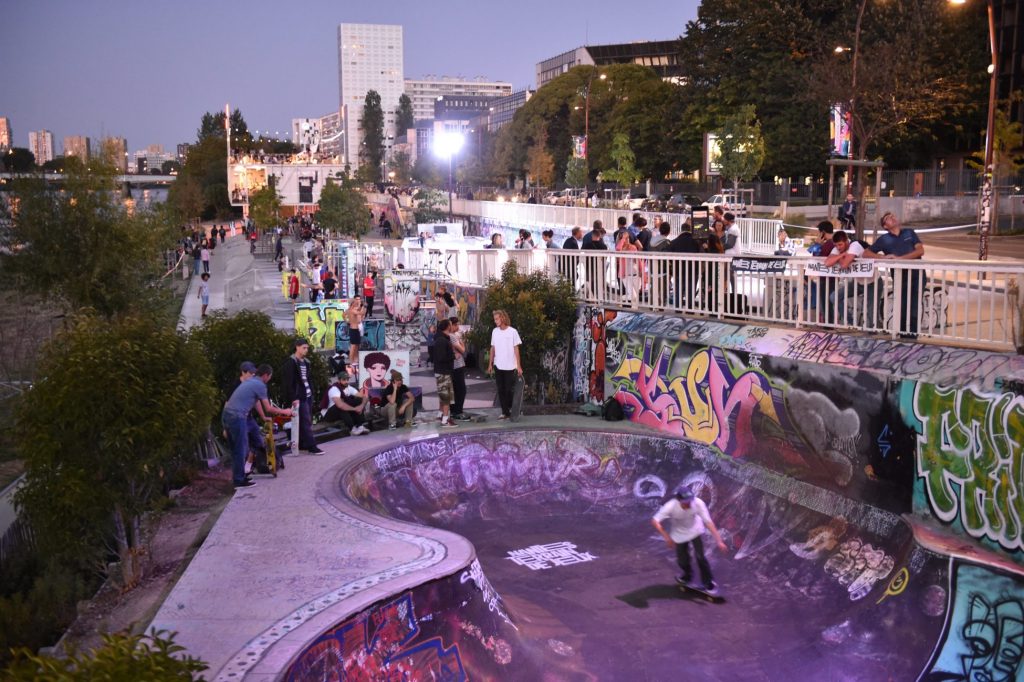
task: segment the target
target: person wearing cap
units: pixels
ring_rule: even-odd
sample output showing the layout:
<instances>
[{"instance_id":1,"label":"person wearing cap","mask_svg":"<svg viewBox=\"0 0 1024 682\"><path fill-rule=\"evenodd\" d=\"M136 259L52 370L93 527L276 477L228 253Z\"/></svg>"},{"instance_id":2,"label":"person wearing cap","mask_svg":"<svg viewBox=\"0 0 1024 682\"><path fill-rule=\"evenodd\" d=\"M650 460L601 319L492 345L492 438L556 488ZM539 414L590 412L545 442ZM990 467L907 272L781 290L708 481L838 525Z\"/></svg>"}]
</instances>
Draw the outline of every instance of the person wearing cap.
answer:
<instances>
[{"instance_id":1,"label":"person wearing cap","mask_svg":"<svg viewBox=\"0 0 1024 682\"><path fill-rule=\"evenodd\" d=\"M710 567L704 553L702 537L706 527L710 532L721 550L726 552L727 548L709 514L705 503L688 488L683 487L678 489L674 497L664 504L652 518L653 525L664 539L670 549L675 548L677 561L683 573L676 580L682 584L691 584L692 570L689 548L692 543L700 572L701 584L705 590L711 591L716 588ZM666 530L664 524L668 520L669 530Z\"/></svg>"},{"instance_id":2,"label":"person wearing cap","mask_svg":"<svg viewBox=\"0 0 1024 682\"><path fill-rule=\"evenodd\" d=\"M229 435L232 449L232 477L235 488L251 487L255 482L245 474L245 464L249 450L249 416L254 406L260 404L265 414L274 415L289 416L292 412L274 407L269 400L266 387L273 373L269 365L254 369L255 375L249 374L248 370L252 368L252 363L243 363L241 375L246 377L232 393L225 405L222 414L222 422Z\"/></svg>"},{"instance_id":3,"label":"person wearing cap","mask_svg":"<svg viewBox=\"0 0 1024 682\"><path fill-rule=\"evenodd\" d=\"M396 370L391 370L390 385L383 393L386 400L389 429L396 429L398 425L398 417L403 417L405 426L410 427L414 425L415 409L415 396L408 386L404 385L402 374Z\"/></svg>"},{"instance_id":4,"label":"person wearing cap","mask_svg":"<svg viewBox=\"0 0 1024 682\"><path fill-rule=\"evenodd\" d=\"M334 381L327 394L327 406L322 413L322 421L328 422L341 421L350 429L350 435L366 435L371 432L366 426L363 414L367 403L367 389L357 390L348 384L352 377L346 372L342 371L335 375Z\"/></svg>"},{"instance_id":5,"label":"person wearing cap","mask_svg":"<svg viewBox=\"0 0 1024 682\"><path fill-rule=\"evenodd\" d=\"M292 354L285 362L281 371L281 385L284 402L291 404L293 411L297 414L298 426L298 447L312 455L320 455L324 452L317 446L312 427L312 390L309 362L305 359L309 351L309 343L305 338L299 337L292 342Z\"/></svg>"}]
</instances>

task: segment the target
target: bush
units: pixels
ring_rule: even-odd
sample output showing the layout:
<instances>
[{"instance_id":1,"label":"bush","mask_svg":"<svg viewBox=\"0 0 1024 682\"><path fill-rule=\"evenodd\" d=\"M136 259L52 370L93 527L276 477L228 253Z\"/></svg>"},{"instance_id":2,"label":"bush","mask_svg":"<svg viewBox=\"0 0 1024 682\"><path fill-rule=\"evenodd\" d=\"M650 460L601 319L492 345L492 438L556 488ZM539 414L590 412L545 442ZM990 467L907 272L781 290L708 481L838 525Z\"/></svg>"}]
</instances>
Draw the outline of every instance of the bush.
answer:
<instances>
[{"instance_id":1,"label":"bush","mask_svg":"<svg viewBox=\"0 0 1024 682\"><path fill-rule=\"evenodd\" d=\"M468 336L470 344L489 353L491 332L494 328L493 315L495 310L504 310L509 314L512 326L517 329L521 338L520 356L526 384L531 396L537 397L543 392L543 385L555 380L562 381L562 377L551 377L543 362L545 351L555 349L569 343L576 318L577 303L571 284L563 279L553 281L540 272L529 275L519 274L515 261L508 261L503 268L501 279L492 281L483 296L483 302L476 323Z\"/></svg>"},{"instance_id":2,"label":"bush","mask_svg":"<svg viewBox=\"0 0 1024 682\"><path fill-rule=\"evenodd\" d=\"M60 637L62 633L75 619L77 602L90 596L97 587L98 580L93 576L77 573L53 560L47 560L36 552L31 550L21 552L9 560L0 572L0 662L1 669L11 660L11 650L20 647L36 650L41 647L53 645Z\"/></svg>"},{"instance_id":3,"label":"bush","mask_svg":"<svg viewBox=\"0 0 1024 682\"><path fill-rule=\"evenodd\" d=\"M275 375L268 387L270 396L277 404L281 404L281 390L277 376L281 367L290 354L294 334L278 329L266 314L252 311L242 311L230 317L223 311L216 311L209 315L203 325L193 328L189 338L199 344L213 368L214 382L218 389L217 404L223 405L238 381L240 364L244 361L250 361L258 365L266 363L274 369ZM311 352L307 357L310 363L311 381L314 391L314 402L318 402L319 394L328 384L328 365L324 357ZM213 416L215 422L219 422L219 413Z\"/></svg>"},{"instance_id":4,"label":"bush","mask_svg":"<svg viewBox=\"0 0 1024 682\"><path fill-rule=\"evenodd\" d=\"M15 660L4 673L2 679L6 682L46 680L56 682L90 682L94 680L145 680L149 682L191 682L196 674L209 668L206 663L192 656L180 656L185 648L173 643L174 633L153 630L149 635L111 634L103 635L103 645L89 653L72 652L67 658L45 655L34 655L24 649L15 652Z\"/></svg>"}]
</instances>

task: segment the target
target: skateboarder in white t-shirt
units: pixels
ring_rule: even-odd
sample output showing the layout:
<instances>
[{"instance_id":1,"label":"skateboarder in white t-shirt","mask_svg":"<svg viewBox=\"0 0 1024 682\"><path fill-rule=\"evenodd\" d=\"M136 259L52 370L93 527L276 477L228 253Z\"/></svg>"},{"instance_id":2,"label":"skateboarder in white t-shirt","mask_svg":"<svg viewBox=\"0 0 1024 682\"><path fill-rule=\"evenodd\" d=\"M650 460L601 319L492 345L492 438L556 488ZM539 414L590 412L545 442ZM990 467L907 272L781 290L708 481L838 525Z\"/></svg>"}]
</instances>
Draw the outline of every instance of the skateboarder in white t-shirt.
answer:
<instances>
[{"instance_id":1,"label":"skateboarder in white t-shirt","mask_svg":"<svg viewBox=\"0 0 1024 682\"><path fill-rule=\"evenodd\" d=\"M717 588L704 552L702 538L705 527L710 531L720 549L724 552L727 548L709 514L705 503L686 487L677 490L675 496L663 505L654 516L652 520L653 525L664 538L668 546L676 550L677 562L683 572L676 580L684 585L691 585L692 570L688 546L693 545L701 579L699 587L707 591L713 591ZM663 525L666 519L669 523L669 532Z\"/></svg>"},{"instance_id":2,"label":"skateboarder in white t-shirt","mask_svg":"<svg viewBox=\"0 0 1024 682\"><path fill-rule=\"evenodd\" d=\"M496 372L497 391L502 414L498 419L508 419L512 416L513 398L518 379L523 373L520 358L520 346L522 342L517 330L510 326L510 316L503 310L496 310L493 315L494 322L496 326L492 331L488 375Z\"/></svg>"}]
</instances>

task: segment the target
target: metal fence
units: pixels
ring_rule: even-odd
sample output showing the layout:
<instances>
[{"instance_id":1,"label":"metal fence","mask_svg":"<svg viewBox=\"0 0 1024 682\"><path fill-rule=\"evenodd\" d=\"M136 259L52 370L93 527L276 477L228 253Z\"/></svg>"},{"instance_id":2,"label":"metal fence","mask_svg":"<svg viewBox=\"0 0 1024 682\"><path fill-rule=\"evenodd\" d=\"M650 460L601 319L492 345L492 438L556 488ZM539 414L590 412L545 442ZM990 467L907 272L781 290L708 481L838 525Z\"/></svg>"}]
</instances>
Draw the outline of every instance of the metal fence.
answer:
<instances>
[{"instance_id":1,"label":"metal fence","mask_svg":"<svg viewBox=\"0 0 1024 682\"><path fill-rule=\"evenodd\" d=\"M597 306L649 312L743 319L784 326L850 330L896 337L907 336L931 339L947 344L979 346L992 350L1011 350L1021 346L1021 303L1017 287L1024 279L1024 265L994 262L863 259L854 271L840 272L825 268L823 259L804 257L747 256L735 257L714 254L636 253L550 249L516 250L492 249L476 250L412 247L394 258L461 284L486 287L489 278L497 276L506 261L514 261L521 272L542 272L571 281L581 302ZM744 238L747 253L768 253L771 225L749 225Z\"/></svg>"}]
</instances>

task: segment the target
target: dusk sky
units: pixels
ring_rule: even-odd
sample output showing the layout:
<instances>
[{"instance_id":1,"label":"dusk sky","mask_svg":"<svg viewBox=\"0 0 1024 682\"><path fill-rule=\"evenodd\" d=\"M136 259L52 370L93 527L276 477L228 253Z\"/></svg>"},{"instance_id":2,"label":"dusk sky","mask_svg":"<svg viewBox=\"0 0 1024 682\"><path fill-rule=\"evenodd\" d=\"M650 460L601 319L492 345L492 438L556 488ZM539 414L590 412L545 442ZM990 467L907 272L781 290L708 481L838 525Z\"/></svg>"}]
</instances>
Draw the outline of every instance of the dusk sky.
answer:
<instances>
[{"instance_id":1,"label":"dusk sky","mask_svg":"<svg viewBox=\"0 0 1024 682\"><path fill-rule=\"evenodd\" d=\"M323 115L338 108L337 24L342 23L391 23L404 25L405 78L444 75L509 81L515 89L534 85L536 62L582 45L672 39L684 33L686 21L695 19L699 0L614 2L609 0L523 1L513 4L444 0L433 2L402 0L357 3L319 0L292 4L266 1L190 0L151 2L144 0L0 0L3 38L0 44L0 115L10 118L16 146L27 147L29 130L49 129L59 151L65 135L126 136L131 153L157 142L172 152L178 142L192 142L203 112L222 109L226 101L241 110L251 130L287 131L292 118Z\"/></svg>"}]
</instances>

